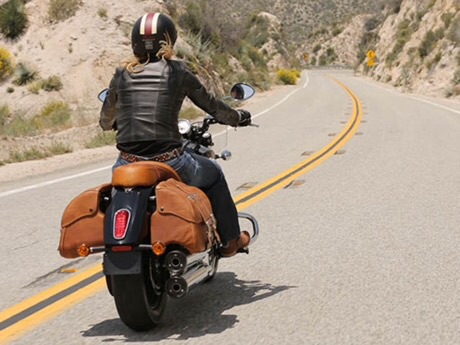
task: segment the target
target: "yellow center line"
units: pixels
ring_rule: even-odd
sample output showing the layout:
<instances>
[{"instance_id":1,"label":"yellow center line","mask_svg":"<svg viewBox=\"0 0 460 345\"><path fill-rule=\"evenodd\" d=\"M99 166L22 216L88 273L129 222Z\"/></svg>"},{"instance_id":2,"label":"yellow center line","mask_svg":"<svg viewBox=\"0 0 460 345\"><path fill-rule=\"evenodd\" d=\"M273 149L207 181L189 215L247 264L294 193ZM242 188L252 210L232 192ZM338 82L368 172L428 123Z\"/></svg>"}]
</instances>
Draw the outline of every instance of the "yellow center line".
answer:
<instances>
[{"instance_id":1,"label":"yellow center line","mask_svg":"<svg viewBox=\"0 0 460 345\"><path fill-rule=\"evenodd\" d=\"M333 155L350 140L359 126L362 116L362 106L358 98L340 81L333 79L347 92L353 101L353 109L352 116L343 130L330 143L307 159L267 181L236 197L235 202L239 211L267 197L271 194L287 185L300 176L315 168ZM77 303L94 295L105 287L105 278L100 278L92 282L38 310L7 326L0 333L0 343L3 344L16 338L69 308ZM0 324L9 320L47 300L87 280L102 272L102 266L99 264L81 273L38 294L0 313Z\"/></svg>"}]
</instances>

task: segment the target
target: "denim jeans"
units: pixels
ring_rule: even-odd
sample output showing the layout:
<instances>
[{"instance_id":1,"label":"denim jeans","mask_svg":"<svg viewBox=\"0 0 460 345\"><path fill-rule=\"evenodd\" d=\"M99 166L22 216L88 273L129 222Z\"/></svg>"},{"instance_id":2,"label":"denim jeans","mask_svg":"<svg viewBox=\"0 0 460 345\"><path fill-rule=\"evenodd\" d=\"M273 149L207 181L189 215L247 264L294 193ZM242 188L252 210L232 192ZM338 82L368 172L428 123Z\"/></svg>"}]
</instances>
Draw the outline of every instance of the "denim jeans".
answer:
<instances>
[{"instance_id":1,"label":"denim jeans","mask_svg":"<svg viewBox=\"0 0 460 345\"><path fill-rule=\"evenodd\" d=\"M213 160L192 153L184 152L181 156L164 162L173 168L179 175L184 183L201 189L208 197L212 206L213 212L217 222L217 230L224 245L230 240L239 238L240 232L237 209L234 203L222 170L218 164ZM112 169L114 169L122 165L130 164L119 157Z\"/></svg>"}]
</instances>

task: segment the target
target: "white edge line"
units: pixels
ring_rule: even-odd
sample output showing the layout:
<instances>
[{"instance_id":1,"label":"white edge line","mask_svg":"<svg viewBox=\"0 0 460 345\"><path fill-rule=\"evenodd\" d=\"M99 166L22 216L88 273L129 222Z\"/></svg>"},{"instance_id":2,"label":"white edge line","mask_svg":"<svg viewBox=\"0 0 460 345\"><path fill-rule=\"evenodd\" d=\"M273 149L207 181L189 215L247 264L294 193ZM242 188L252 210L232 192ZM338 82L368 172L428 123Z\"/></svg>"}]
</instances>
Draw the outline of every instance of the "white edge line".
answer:
<instances>
[{"instance_id":1,"label":"white edge line","mask_svg":"<svg viewBox=\"0 0 460 345\"><path fill-rule=\"evenodd\" d=\"M386 91L397 95L425 103L432 105L457 114L460 114L460 111L441 104L426 100L410 94L406 94L397 90L389 89L385 87L380 85L376 82L373 82L362 78L359 79L362 80L371 85Z\"/></svg>"},{"instance_id":2,"label":"white edge line","mask_svg":"<svg viewBox=\"0 0 460 345\"><path fill-rule=\"evenodd\" d=\"M105 167L96 169L77 174L72 175L61 178L40 183L12 190L0 193L0 198L2 198L11 195L29 190L47 186L68 180L84 176L91 175L91 174L106 170L111 168L113 166L107 166Z\"/></svg>"},{"instance_id":3,"label":"white edge line","mask_svg":"<svg viewBox=\"0 0 460 345\"><path fill-rule=\"evenodd\" d=\"M96 169L77 174L72 175L53 180L48 181L32 185L27 186L20 188L0 193L0 198L30 190L47 186L61 182L89 175L112 168L112 166L107 166L105 167ZM306 73L306 80L302 87L296 89L290 93L281 100L269 108L251 117L256 118L272 110L278 106L283 103L294 94L298 91L307 87L309 82L308 76ZM225 134L228 130L225 130L213 135L217 136Z\"/></svg>"}]
</instances>

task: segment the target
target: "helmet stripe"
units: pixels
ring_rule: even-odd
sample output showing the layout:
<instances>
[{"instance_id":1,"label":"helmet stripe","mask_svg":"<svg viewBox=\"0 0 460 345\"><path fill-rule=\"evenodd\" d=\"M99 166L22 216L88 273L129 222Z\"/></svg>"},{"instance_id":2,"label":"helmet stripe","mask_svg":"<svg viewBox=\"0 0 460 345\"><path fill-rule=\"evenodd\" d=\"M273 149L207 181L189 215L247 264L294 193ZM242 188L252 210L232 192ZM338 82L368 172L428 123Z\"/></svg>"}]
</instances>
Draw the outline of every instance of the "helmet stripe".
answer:
<instances>
[{"instance_id":1,"label":"helmet stripe","mask_svg":"<svg viewBox=\"0 0 460 345\"><path fill-rule=\"evenodd\" d=\"M141 18L140 33L142 35L148 35L146 36L154 35L157 33L157 29L158 19L160 15L160 13L147 13Z\"/></svg>"},{"instance_id":2,"label":"helmet stripe","mask_svg":"<svg viewBox=\"0 0 460 345\"><path fill-rule=\"evenodd\" d=\"M145 35L145 25L148 14L146 14L142 17L140 25L140 35Z\"/></svg>"},{"instance_id":3,"label":"helmet stripe","mask_svg":"<svg viewBox=\"0 0 460 345\"><path fill-rule=\"evenodd\" d=\"M160 16L160 13L155 13L153 18L152 21L152 35L157 34L158 21Z\"/></svg>"}]
</instances>

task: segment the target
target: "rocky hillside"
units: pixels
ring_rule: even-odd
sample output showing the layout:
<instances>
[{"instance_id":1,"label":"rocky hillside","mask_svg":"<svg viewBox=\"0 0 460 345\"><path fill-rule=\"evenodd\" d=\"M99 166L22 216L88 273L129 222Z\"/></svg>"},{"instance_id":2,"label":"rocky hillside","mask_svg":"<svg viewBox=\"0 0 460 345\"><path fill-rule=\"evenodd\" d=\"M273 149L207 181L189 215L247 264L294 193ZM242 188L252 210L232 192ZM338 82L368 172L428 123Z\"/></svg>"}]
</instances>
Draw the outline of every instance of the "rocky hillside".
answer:
<instances>
[{"instance_id":1,"label":"rocky hillside","mask_svg":"<svg viewBox=\"0 0 460 345\"><path fill-rule=\"evenodd\" d=\"M388 2L379 14L368 14L356 16L338 27L330 27L318 31L311 41L304 45L299 52L305 51L310 53L310 62L317 66L331 64L348 65L360 72L379 80L397 87L404 91L439 97L459 97L460 90L460 0L403 0ZM374 51L376 55L374 66L368 67L366 53L370 50Z\"/></svg>"},{"instance_id":2,"label":"rocky hillside","mask_svg":"<svg viewBox=\"0 0 460 345\"><path fill-rule=\"evenodd\" d=\"M224 93L229 83L239 80L247 81L262 89L267 89L277 69L299 67L303 54L307 53L311 65L347 65L378 80L400 87L404 90L439 96L457 97L460 93L459 48L460 33L459 0L254 0L250 1L194 0L138 0L134 1L94 0L0 0L0 26L9 25L3 15L9 3L8 11L21 11L27 15L20 34L11 38L8 30L0 32L0 164L13 151L48 146L56 142L65 142L69 150L81 148L99 132L97 121L100 104L95 97L108 83L116 66L131 54L129 34L132 24L142 14L148 11L162 11L171 15L178 25L180 37L176 45L176 51L179 58L186 60L207 85L218 94ZM375 67L367 69L365 53L372 48L377 56Z\"/></svg>"}]
</instances>

